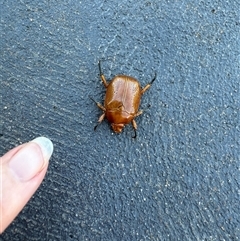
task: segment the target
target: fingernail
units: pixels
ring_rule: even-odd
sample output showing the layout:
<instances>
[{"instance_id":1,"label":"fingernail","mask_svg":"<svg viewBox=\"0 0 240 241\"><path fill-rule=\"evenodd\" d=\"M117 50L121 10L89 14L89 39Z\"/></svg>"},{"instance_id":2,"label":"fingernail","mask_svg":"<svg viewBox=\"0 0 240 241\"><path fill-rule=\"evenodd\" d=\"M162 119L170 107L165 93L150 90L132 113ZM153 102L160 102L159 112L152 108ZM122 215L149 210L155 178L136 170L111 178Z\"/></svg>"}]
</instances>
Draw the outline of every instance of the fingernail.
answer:
<instances>
[{"instance_id":1,"label":"fingernail","mask_svg":"<svg viewBox=\"0 0 240 241\"><path fill-rule=\"evenodd\" d=\"M53 145L52 143L48 138L44 137L39 137L35 139L30 142L34 142L36 143L40 146L44 160L48 162L48 161L50 158L52 154L53 150Z\"/></svg>"},{"instance_id":2,"label":"fingernail","mask_svg":"<svg viewBox=\"0 0 240 241\"><path fill-rule=\"evenodd\" d=\"M39 137L35 139L28 143L13 156L9 163L9 166L16 178L22 181L27 181L31 179L41 171L47 164L52 154L53 150L53 145L51 141L47 138L43 137Z\"/></svg>"}]
</instances>

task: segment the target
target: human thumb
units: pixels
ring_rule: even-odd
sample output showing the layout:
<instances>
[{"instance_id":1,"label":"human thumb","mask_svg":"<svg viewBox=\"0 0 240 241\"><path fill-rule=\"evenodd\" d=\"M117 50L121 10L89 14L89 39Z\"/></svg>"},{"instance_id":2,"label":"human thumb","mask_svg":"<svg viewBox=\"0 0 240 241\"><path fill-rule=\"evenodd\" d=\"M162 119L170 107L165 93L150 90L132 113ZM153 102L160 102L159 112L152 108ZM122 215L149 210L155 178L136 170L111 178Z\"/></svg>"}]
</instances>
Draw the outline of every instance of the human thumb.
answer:
<instances>
[{"instance_id":1,"label":"human thumb","mask_svg":"<svg viewBox=\"0 0 240 241\"><path fill-rule=\"evenodd\" d=\"M53 146L52 142L48 139L44 137L38 137L32 141L17 147L11 150L0 158L0 204L0 233L2 233L5 229L13 220L26 204L31 197L37 189L41 183L46 173L48 165L49 160L53 151Z\"/></svg>"}]
</instances>

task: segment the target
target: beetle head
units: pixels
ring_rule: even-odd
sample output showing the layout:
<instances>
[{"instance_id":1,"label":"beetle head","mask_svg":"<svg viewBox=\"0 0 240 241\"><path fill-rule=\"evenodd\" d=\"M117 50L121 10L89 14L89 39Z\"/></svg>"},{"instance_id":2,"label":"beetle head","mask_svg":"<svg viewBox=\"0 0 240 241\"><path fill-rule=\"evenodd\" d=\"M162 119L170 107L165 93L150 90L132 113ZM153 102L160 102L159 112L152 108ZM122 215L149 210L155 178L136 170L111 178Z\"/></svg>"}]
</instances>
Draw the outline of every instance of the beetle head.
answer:
<instances>
[{"instance_id":1,"label":"beetle head","mask_svg":"<svg viewBox=\"0 0 240 241\"><path fill-rule=\"evenodd\" d=\"M117 133L121 133L123 128L124 128L124 124L116 124L112 123L111 125L114 132Z\"/></svg>"}]
</instances>

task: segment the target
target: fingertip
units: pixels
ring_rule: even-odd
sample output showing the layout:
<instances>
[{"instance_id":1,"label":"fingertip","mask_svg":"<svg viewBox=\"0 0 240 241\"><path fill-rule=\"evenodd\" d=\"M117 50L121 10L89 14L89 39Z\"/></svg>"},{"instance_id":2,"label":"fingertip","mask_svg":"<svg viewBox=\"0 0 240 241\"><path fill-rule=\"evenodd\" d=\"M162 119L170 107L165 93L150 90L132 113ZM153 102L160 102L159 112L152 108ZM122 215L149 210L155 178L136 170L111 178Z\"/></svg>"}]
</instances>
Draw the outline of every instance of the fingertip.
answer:
<instances>
[{"instance_id":1,"label":"fingertip","mask_svg":"<svg viewBox=\"0 0 240 241\"><path fill-rule=\"evenodd\" d=\"M1 163L1 177L4 182L2 182L1 190L2 194L0 200L0 234L2 233L26 204L31 197L37 189L41 183L46 173L49 161L53 151L53 144L48 138L44 137L39 137L31 141L15 148L10 151L3 156Z\"/></svg>"},{"instance_id":2,"label":"fingertip","mask_svg":"<svg viewBox=\"0 0 240 241\"><path fill-rule=\"evenodd\" d=\"M28 181L36 175L43 170L43 168L47 166L53 151L53 145L51 141L47 138L45 137L39 137L31 141L22 147L9 161L8 165L13 174L16 179L23 182Z\"/></svg>"}]
</instances>

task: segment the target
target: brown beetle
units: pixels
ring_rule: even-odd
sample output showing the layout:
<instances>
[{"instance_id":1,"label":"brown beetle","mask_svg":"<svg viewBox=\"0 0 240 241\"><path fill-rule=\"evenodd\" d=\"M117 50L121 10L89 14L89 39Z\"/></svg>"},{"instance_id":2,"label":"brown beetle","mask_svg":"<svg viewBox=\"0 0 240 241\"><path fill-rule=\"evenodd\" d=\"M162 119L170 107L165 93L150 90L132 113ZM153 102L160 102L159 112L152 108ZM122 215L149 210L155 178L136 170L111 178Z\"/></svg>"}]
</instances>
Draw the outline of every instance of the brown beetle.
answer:
<instances>
[{"instance_id":1,"label":"brown beetle","mask_svg":"<svg viewBox=\"0 0 240 241\"><path fill-rule=\"evenodd\" d=\"M101 62L99 60L99 65L100 77L106 89L106 93L105 97L104 106L97 102L91 98L104 113L100 117L98 121L99 123L95 126L94 131L97 127L103 120L106 117L111 124L112 128L115 133L120 133L126 124L128 124L131 122L135 132L134 138L136 137L136 133L137 125L134 119L135 118L143 113L143 111L139 110L140 101L141 97L145 92L149 88L156 78L156 72L153 80L142 89L138 81L138 80L132 77L124 75L119 75L113 78L108 84L102 72L101 66Z\"/></svg>"}]
</instances>

